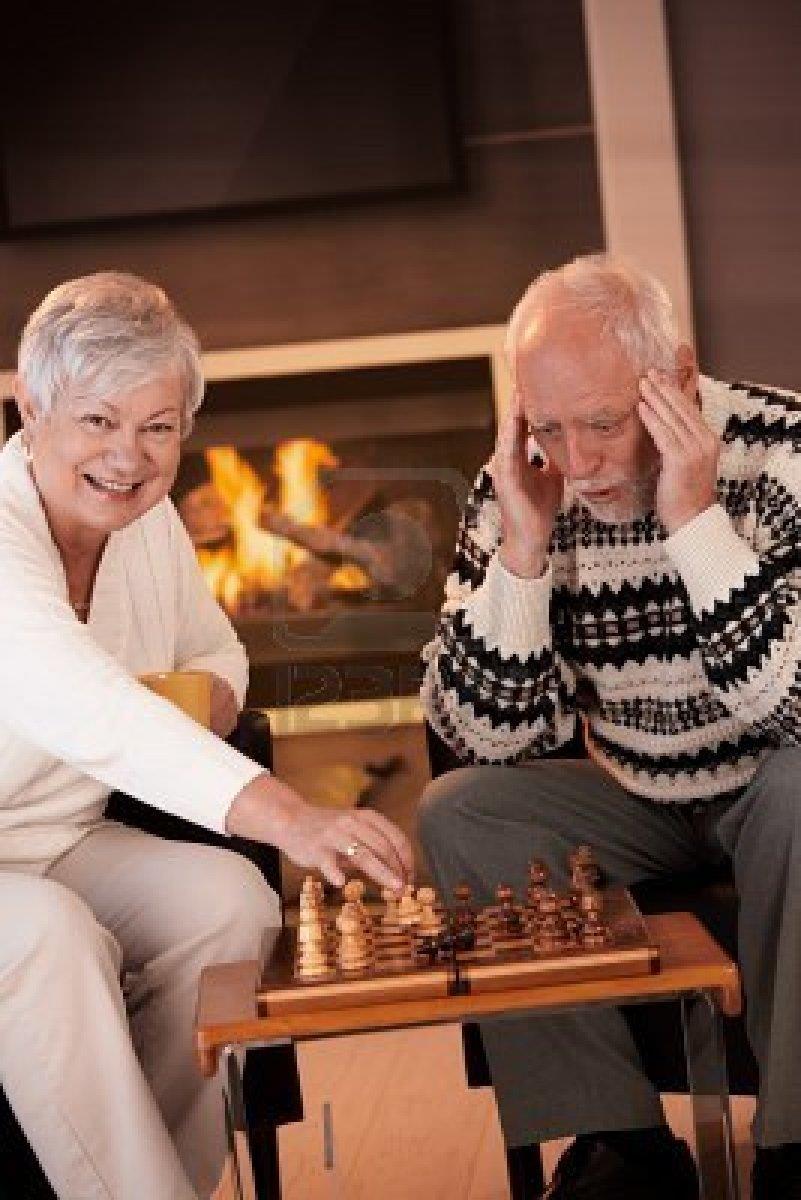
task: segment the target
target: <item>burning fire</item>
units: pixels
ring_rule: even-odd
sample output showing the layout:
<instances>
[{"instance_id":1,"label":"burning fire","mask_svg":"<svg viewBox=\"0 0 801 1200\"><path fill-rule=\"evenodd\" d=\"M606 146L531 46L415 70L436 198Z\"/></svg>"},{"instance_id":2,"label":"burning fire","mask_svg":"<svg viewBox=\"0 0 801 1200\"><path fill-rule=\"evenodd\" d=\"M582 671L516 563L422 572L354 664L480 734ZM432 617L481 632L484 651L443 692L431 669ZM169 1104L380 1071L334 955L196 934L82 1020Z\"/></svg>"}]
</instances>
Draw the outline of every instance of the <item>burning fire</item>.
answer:
<instances>
[{"instance_id":1,"label":"burning fire","mask_svg":"<svg viewBox=\"0 0 801 1200\"><path fill-rule=\"evenodd\" d=\"M240 609L244 597L275 590L285 584L290 573L310 558L309 551L262 527L262 513L272 510L305 525L326 526L330 519L328 497L320 479L321 469L338 466L338 459L326 444L310 439L296 439L278 444L273 467L279 483L278 504L266 502L264 484L255 469L230 446L209 448L205 453L214 496L225 512L225 521L231 532L231 544L222 548L197 547L198 559L210 589L227 610L233 613ZM363 588L369 581L359 566L347 564L331 571L327 586L343 590Z\"/></svg>"}]
</instances>

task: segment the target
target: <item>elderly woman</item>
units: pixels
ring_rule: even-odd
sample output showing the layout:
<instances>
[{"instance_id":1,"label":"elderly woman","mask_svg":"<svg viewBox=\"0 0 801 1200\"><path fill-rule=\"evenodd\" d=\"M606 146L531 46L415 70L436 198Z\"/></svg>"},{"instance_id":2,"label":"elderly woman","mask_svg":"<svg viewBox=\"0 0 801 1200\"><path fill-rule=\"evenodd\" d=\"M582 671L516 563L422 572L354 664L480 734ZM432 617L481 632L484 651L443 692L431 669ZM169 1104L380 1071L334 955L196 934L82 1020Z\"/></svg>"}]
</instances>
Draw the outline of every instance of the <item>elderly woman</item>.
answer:
<instances>
[{"instance_id":1,"label":"elderly woman","mask_svg":"<svg viewBox=\"0 0 801 1200\"><path fill-rule=\"evenodd\" d=\"M203 385L197 340L160 289L129 275L102 273L71 281L53 290L29 319L21 341L15 394L24 427L0 452L0 781L0 1079L60 1200L206 1200L220 1177L224 1153L223 1121L216 1087L202 1081L192 1062L191 1031L198 975L206 963L258 956L266 929L279 923L279 902L256 870L239 855L206 847L168 842L102 819L107 795L115 788L214 830L273 843L295 861L340 884L349 858L380 884L399 888L411 874L411 852L402 834L375 813L332 814L314 807L224 742L243 702L247 673L243 648L205 586L189 539L168 497ZM143 672L196 668L213 674L213 734L136 681Z\"/></svg>"}]
</instances>

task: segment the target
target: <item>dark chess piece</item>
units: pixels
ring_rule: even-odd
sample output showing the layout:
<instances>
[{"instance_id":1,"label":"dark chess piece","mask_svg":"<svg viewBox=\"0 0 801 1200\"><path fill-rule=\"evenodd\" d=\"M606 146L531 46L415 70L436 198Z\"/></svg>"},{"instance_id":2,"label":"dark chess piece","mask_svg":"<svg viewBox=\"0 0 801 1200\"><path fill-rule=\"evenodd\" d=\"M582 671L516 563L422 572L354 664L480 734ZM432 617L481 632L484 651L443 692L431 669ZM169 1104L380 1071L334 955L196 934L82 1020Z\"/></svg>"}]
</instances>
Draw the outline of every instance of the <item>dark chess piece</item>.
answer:
<instances>
[{"instance_id":1,"label":"dark chess piece","mask_svg":"<svg viewBox=\"0 0 801 1200\"><path fill-rule=\"evenodd\" d=\"M451 945L451 950L462 951L471 951L475 948L477 937L475 923L471 923L456 925L452 920L451 925L451 929L448 935Z\"/></svg>"},{"instance_id":2,"label":"dark chess piece","mask_svg":"<svg viewBox=\"0 0 801 1200\"><path fill-rule=\"evenodd\" d=\"M578 898L578 909L586 917L592 915L600 916L604 909L604 903L603 894L598 890L594 888L590 888L581 892Z\"/></svg>"},{"instance_id":3,"label":"dark chess piece","mask_svg":"<svg viewBox=\"0 0 801 1200\"><path fill-rule=\"evenodd\" d=\"M477 915L472 905L472 892L468 884L459 884L454 890L455 908L453 914L453 923L455 928L475 928L477 920Z\"/></svg>"},{"instance_id":4,"label":"dark chess piece","mask_svg":"<svg viewBox=\"0 0 801 1200\"><path fill-rule=\"evenodd\" d=\"M525 931L521 913L515 902L514 890L507 884L499 884L496 890L496 897L499 907L498 919L500 928L504 935L511 938L523 937Z\"/></svg>"},{"instance_id":5,"label":"dark chess piece","mask_svg":"<svg viewBox=\"0 0 801 1200\"><path fill-rule=\"evenodd\" d=\"M476 945L476 935L474 930L469 928L464 928L452 934L453 949L456 951L468 952L474 950Z\"/></svg>"},{"instance_id":6,"label":"dark chess piece","mask_svg":"<svg viewBox=\"0 0 801 1200\"><path fill-rule=\"evenodd\" d=\"M541 896L537 911L539 915L543 917L547 915L558 914L561 906L559 897L557 893L551 889L547 889Z\"/></svg>"},{"instance_id":7,"label":"dark chess piece","mask_svg":"<svg viewBox=\"0 0 801 1200\"><path fill-rule=\"evenodd\" d=\"M551 889L546 889L541 896L536 912L531 913L532 917L535 949L542 952L551 953L568 945L570 941L569 931L563 913L562 899L558 893Z\"/></svg>"},{"instance_id":8,"label":"dark chess piece","mask_svg":"<svg viewBox=\"0 0 801 1200\"><path fill-rule=\"evenodd\" d=\"M601 872L591 847L584 845L579 845L569 856L568 861L573 887L579 892L591 888L597 888L601 880Z\"/></svg>"},{"instance_id":9,"label":"dark chess piece","mask_svg":"<svg viewBox=\"0 0 801 1200\"><path fill-rule=\"evenodd\" d=\"M513 908L503 915L503 926L505 935L510 938L522 938L525 934L525 928L521 912L517 908Z\"/></svg>"},{"instance_id":10,"label":"dark chess piece","mask_svg":"<svg viewBox=\"0 0 801 1200\"><path fill-rule=\"evenodd\" d=\"M586 916L581 933L581 944L586 948L596 948L604 946L609 941L609 931L598 912L590 912Z\"/></svg>"},{"instance_id":11,"label":"dark chess piece","mask_svg":"<svg viewBox=\"0 0 801 1200\"><path fill-rule=\"evenodd\" d=\"M579 897L579 910L581 918L579 933L579 938L582 945L587 948L599 947L605 945L609 939L609 930L603 920L604 900L602 893L593 887L581 893Z\"/></svg>"},{"instance_id":12,"label":"dark chess piece","mask_svg":"<svg viewBox=\"0 0 801 1200\"><path fill-rule=\"evenodd\" d=\"M541 897L548 888L548 869L542 860L534 859L529 866L529 878L526 890L526 899L528 907L534 909L538 908Z\"/></svg>"},{"instance_id":13,"label":"dark chess piece","mask_svg":"<svg viewBox=\"0 0 801 1200\"><path fill-rule=\"evenodd\" d=\"M440 955L442 948L442 939L440 934L432 933L422 935L416 939L414 948L415 956L426 960L429 964L433 966Z\"/></svg>"},{"instance_id":14,"label":"dark chess piece","mask_svg":"<svg viewBox=\"0 0 801 1200\"><path fill-rule=\"evenodd\" d=\"M584 893L570 892L559 897L559 910L562 921L566 945L575 946L580 945L580 935L583 924L583 914L579 906L580 897Z\"/></svg>"},{"instance_id":15,"label":"dark chess piece","mask_svg":"<svg viewBox=\"0 0 801 1200\"><path fill-rule=\"evenodd\" d=\"M472 891L468 884L463 883L456 886L454 893L455 908L450 916L450 933L453 943L453 948L457 950L468 951L475 947L477 926L477 915L472 905Z\"/></svg>"},{"instance_id":16,"label":"dark chess piece","mask_svg":"<svg viewBox=\"0 0 801 1200\"><path fill-rule=\"evenodd\" d=\"M569 940L562 917L558 910L546 913L540 920L535 942L536 948L543 952L550 953L565 947Z\"/></svg>"}]
</instances>

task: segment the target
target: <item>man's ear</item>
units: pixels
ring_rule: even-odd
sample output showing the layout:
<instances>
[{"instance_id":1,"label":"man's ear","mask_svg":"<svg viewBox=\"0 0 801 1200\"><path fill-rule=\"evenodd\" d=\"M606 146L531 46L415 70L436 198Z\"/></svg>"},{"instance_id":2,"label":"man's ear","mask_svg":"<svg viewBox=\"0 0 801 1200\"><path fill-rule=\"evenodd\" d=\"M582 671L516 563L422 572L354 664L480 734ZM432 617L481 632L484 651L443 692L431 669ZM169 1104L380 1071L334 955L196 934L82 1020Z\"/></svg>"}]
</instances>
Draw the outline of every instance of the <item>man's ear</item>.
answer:
<instances>
[{"instance_id":1,"label":"man's ear","mask_svg":"<svg viewBox=\"0 0 801 1200\"><path fill-rule=\"evenodd\" d=\"M695 354L691 346L686 343L681 343L676 352L676 372L678 385L688 400L697 405L699 371Z\"/></svg>"}]
</instances>

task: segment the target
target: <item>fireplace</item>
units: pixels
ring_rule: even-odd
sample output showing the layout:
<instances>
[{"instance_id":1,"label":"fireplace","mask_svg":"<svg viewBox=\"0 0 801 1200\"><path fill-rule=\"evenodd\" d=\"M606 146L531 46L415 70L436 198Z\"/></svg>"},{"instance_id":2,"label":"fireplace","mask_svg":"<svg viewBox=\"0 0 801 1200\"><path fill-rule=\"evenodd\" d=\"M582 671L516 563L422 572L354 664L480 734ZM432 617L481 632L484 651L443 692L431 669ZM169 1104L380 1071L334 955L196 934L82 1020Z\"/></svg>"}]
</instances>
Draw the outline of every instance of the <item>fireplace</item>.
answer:
<instances>
[{"instance_id":1,"label":"fireplace","mask_svg":"<svg viewBox=\"0 0 801 1200\"><path fill-rule=\"evenodd\" d=\"M185 449L173 497L189 531L208 584L233 621L251 663L250 703L276 709L416 696L419 683L419 651L432 634L452 558L459 515L472 480L492 450L496 414L506 383L500 364L501 328L480 328L207 354L207 394Z\"/></svg>"},{"instance_id":2,"label":"fireplace","mask_svg":"<svg viewBox=\"0 0 801 1200\"><path fill-rule=\"evenodd\" d=\"M274 708L416 695L419 684L419 651L432 634L452 558L459 516L470 484L492 449L496 406L494 380L497 333L492 328L481 347L463 336L421 335L427 342L415 359L408 338L374 339L351 346L351 355L337 355L333 366L330 347L312 346L296 357L303 369L286 370L274 350L248 351L246 373L233 357L216 356L204 404L186 448L173 497L194 542L208 584L232 620L248 652L251 668L250 702Z\"/></svg>"}]
</instances>

